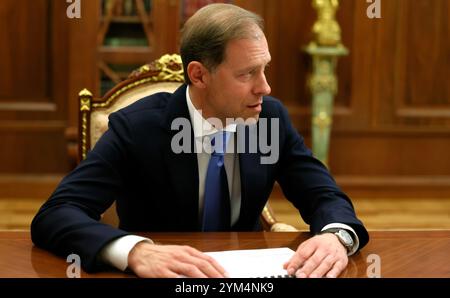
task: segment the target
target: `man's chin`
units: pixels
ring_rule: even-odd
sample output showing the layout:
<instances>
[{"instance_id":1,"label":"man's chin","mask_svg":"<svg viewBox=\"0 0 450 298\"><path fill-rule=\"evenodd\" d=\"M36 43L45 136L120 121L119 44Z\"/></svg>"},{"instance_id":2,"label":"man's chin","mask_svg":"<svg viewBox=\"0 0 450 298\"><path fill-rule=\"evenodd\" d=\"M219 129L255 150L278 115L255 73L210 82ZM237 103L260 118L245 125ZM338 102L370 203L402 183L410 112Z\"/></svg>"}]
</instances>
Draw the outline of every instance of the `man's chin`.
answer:
<instances>
[{"instance_id":1,"label":"man's chin","mask_svg":"<svg viewBox=\"0 0 450 298\"><path fill-rule=\"evenodd\" d=\"M231 124L242 125L256 125L259 120L259 112L258 114L250 116L233 118L227 118L227 125Z\"/></svg>"},{"instance_id":2,"label":"man's chin","mask_svg":"<svg viewBox=\"0 0 450 298\"><path fill-rule=\"evenodd\" d=\"M257 124L257 123L259 120L259 114L258 114L244 118L244 123L240 123L240 124L249 125L253 125Z\"/></svg>"},{"instance_id":3,"label":"man's chin","mask_svg":"<svg viewBox=\"0 0 450 298\"><path fill-rule=\"evenodd\" d=\"M259 122L259 113L258 115L247 118L246 123L246 124L250 125L254 125L257 124L258 120Z\"/></svg>"}]
</instances>

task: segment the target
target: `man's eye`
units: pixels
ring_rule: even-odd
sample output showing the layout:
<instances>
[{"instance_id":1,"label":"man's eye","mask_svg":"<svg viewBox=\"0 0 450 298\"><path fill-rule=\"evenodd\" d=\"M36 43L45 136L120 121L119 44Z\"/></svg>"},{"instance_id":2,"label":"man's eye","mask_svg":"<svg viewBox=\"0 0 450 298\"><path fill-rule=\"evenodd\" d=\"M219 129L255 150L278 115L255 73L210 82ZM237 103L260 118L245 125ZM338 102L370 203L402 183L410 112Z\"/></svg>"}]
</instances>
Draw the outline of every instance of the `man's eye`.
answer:
<instances>
[{"instance_id":1,"label":"man's eye","mask_svg":"<svg viewBox=\"0 0 450 298\"><path fill-rule=\"evenodd\" d=\"M247 72L240 75L240 77L244 77L244 78L252 76L253 72L251 71L249 72Z\"/></svg>"}]
</instances>

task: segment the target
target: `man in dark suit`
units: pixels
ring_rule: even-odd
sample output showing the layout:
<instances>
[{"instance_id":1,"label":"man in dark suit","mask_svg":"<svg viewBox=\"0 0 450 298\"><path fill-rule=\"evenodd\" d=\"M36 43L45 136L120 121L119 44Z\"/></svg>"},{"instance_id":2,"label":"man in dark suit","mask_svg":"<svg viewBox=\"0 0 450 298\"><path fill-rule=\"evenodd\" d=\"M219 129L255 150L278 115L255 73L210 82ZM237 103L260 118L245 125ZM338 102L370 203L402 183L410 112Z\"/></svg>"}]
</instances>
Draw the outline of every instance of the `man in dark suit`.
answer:
<instances>
[{"instance_id":1,"label":"man in dark suit","mask_svg":"<svg viewBox=\"0 0 450 298\"><path fill-rule=\"evenodd\" d=\"M79 254L85 271L100 270L106 263L122 270L128 268L141 277L176 277L181 275L196 277L223 277L227 274L213 259L192 247L156 245L149 239L132 235L127 231L209 231L220 230L246 231L259 229L259 217L276 180L280 184L286 197L297 207L315 236L301 244L292 259L284 265L289 273L301 277L336 277L346 267L349 256L368 243L368 232L356 217L350 200L337 186L326 168L314 158L301 137L291 125L287 111L277 99L267 96L271 91L263 72L271 59L259 16L232 5L214 4L201 9L186 23L182 33L181 52L187 82L173 94L161 93L147 97L111 115L109 119L109 128L83 162L63 180L35 217L31 227L32 238L35 244L63 256L73 253ZM116 200L120 224L119 229L98 222L100 215ZM271 144L271 152L249 150L255 140L257 144ZM221 139L225 145L226 153L218 156L215 150L201 150L219 144ZM212 145L204 140L218 140ZM228 148L242 148L237 153ZM180 130L179 123L188 125ZM245 121L245 126L238 119Z\"/></svg>"}]
</instances>

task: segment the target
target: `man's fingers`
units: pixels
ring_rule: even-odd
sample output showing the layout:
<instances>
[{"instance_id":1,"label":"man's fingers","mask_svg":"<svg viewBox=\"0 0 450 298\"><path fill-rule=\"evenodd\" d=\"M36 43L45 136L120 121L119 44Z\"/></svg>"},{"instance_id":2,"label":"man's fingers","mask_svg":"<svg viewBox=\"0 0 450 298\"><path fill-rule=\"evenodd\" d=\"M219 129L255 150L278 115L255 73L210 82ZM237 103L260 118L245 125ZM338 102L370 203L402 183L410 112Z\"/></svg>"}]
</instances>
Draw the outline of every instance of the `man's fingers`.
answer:
<instances>
[{"instance_id":1,"label":"man's fingers","mask_svg":"<svg viewBox=\"0 0 450 298\"><path fill-rule=\"evenodd\" d=\"M180 275L172 271L168 270L165 270L161 273L161 277L166 278L176 278L180 277Z\"/></svg>"},{"instance_id":2,"label":"man's fingers","mask_svg":"<svg viewBox=\"0 0 450 298\"><path fill-rule=\"evenodd\" d=\"M218 277L225 277L227 276L227 272L226 271L215 259L208 255L194 248L190 247L188 247L188 251L189 251L191 255L195 256L204 260L211 264L214 268L215 270L219 272L221 276Z\"/></svg>"},{"instance_id":3,"label":"man's fingers","mask_svg":"<svg viewBox=\"0 0 450 298\"><path fill-rule=\"evenodd\" d=\"M192 256L190 256L187 260L189 263L194 265L203 273L208 277L217 278L222 278L224 277L224 273L214 266L212 262L209 260Z\"/></svg>"},{"instance_id":4,"label":"man's fingers","mask_svg":"<svg viewBox=\"0 0 450 298\"><path fill-rule=\"evenodd\" d=\"M326 274L326 277L330 278L334 278L338 277L345 268L346 266L347 265L340 261L337 261L334 265L332 269Z\"/></svg>"},{"instance_id":5,"label":"man's fingers","mask_svg":"<svg viewBox=\"0 0 450 298\"><path fill-rule=\"evenodd\" d=\"M319 266L318 266L313 270L309 276L309 277L313 278L317 278L322 277L328 272L330 271L336 261L336 258L332 255L328 255L320 262Z\"/></svg>"},{"instance_id":6,"label":"man's fingers","mask_svg":"<svg viewBox=\"0 0 450 298\"><path fill-rule=\"evenodd\" d=\"M319 266L322 261L326 256L326 255L323 250L317 250L314 254L305 261L304 264L301 269L297 270L296 275L296 276L300 278L307 277Z\"/></svg>"},{"instance_id":7,"label":"man's fingers","mask_svg":"<svg viewBox=\"0 0 450 298\"><path fill-rule=\"evenodd\" d=\"M302 246L300 246L290 260L285 264L286 266L287 271L289 275L293 275L304 263L313 253L314 251L314 247L310 246L300 247Z\"/></svg>"},{"instance_id":8,"label":"man's fingers","mask_svg":"<svg viewBox=\"0 0 450 298\"><path fill-rule=\"evenodd\" d=\"M169 269L177 273L182 276L194 278L207 278L207 276L196 266L192 264L184 263L180 262L176 262L171 264Z\"/></svg>"},{"instance_id":9,"label":"man's fingers","mask_svg":"<svg viewBox=\"0 0 450 298\"><path fill-rule=\"evenodd\" d=\"M220 273L220 276L218 277L229 277L229 275L227 271L213 258L207 255L203 255L206 257L206 261L207 261L212 265L214 269Z\"/></svg>"}]
</instances>

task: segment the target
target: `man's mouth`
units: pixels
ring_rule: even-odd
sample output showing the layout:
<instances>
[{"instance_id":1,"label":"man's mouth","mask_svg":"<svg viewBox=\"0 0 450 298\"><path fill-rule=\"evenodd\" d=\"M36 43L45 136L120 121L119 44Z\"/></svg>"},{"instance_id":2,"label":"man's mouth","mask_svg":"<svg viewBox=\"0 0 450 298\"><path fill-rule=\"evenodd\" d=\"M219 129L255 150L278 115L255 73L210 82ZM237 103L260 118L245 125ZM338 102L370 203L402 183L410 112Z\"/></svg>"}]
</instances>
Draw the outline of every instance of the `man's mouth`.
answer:
<instances>
[{"instance_id":1,"label":"man's mouth","mask_svg":"<svg viewBox=\"0 0 450 298\"><path fill-rule=\"evenodd\" d=\"M258 102L256 103L251 105L247 105L248 108L253 108L251 109L255 108L259 108L261 106L262 102Z\"/></svg>"},{"instance_id":2,"label":"man's mouth","mask_svg":"<svg viewBox=\"0 0 450 298\"><path fill-rule=\"evenodd\" d=\"M262 107L261 103L259 103L252 105L248 105L247 107L255 112L260 113L262 111Z\"/></svg>"}]
</instances>

